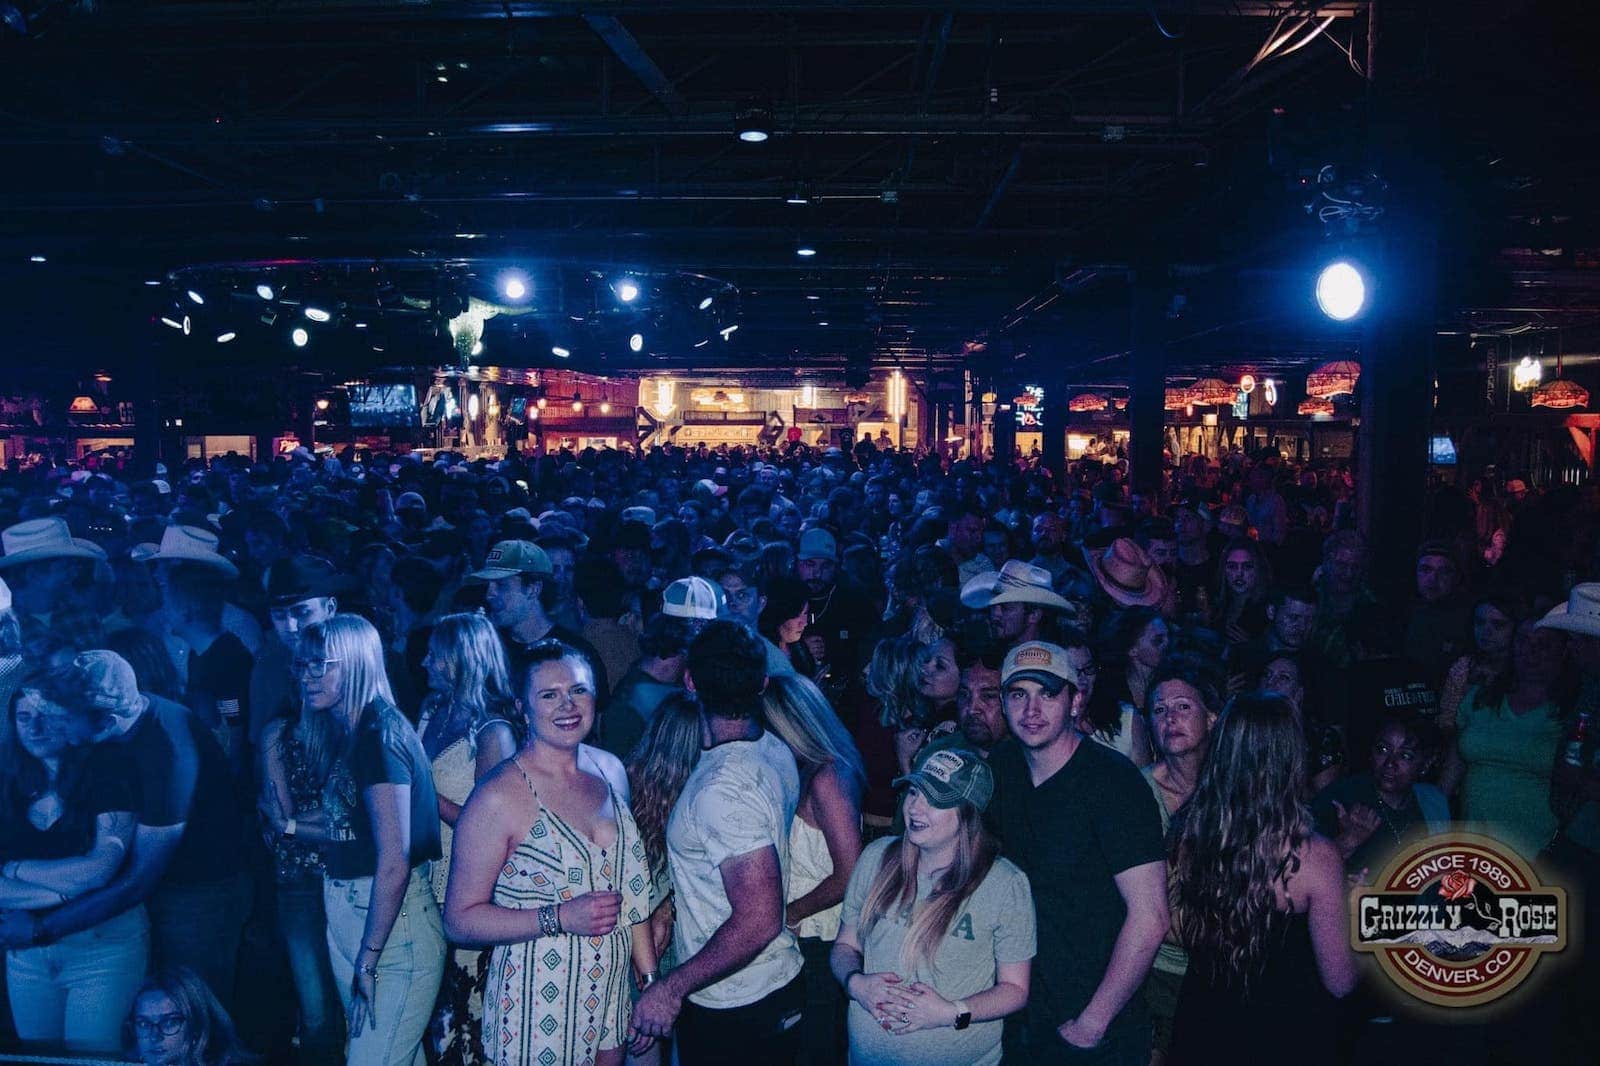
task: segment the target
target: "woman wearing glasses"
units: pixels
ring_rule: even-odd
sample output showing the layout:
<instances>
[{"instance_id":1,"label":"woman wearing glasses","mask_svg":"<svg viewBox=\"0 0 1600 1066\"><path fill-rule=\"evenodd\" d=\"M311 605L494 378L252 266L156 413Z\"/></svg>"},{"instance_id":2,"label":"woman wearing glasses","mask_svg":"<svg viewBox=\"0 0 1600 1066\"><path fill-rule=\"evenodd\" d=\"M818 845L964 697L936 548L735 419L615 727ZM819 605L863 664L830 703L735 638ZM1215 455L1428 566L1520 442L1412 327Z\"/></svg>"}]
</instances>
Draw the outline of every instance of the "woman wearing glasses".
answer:
<instances>
[{"instance_id":1,"label":"woman wearing glasses","mask_svg":"<svg viewBox=\"0 0 1600 1066\"><path fill-rule=\"evenodd\" d=\"M395 706L384 666L381 639L370 623L355 615L340 614L306 629L294 665L310 730L306 734L309 760L329 765L320 815L303 823L287 823L284 833L320 843L325 866L324 892L330 960L350 1026L346 1062L366 1066L423 1063L422 1041L443 973L446 950L439 911L429 880L430 863L440 857L440 824L431 766L417 733Z\"/></svg>"},{"instance_id":2,"label":"woman wearing glasses","mask_svg":"<svg viewBox=\"0 0 1600 1066\"><path fill-rule=\"evenodd\" d=\"M204 982L188 968L178 967L160 972L147 981L138 992L128 1024L139 1061L148 1066L242 1066L259 1060L241 1044L229 1015Z\"/></svg>"},{"instance_id":3,"label":"woman wearing glasses","mask_svg":"<svg viewBox=\"0 0 1600 1066\"><path fill-rule=\"evenodd\" d=\"M37 672L24 676L8 701L0 725L0 911L16 911L26 927L33 911L47 910L108 883L121 867L134 837L135 804L129 783L112 774L94 774L87 742L97 726L96 714L71 683L72 675ZM145 972L149 951L149 923L144 906L137 904L96 925L44 946L33 946L0 922L0 947L6 947L5 980L18 1036L28 1044L58 1045L77 1052L118 1050L121 1022Z\"/></svg>"}]
</instances>

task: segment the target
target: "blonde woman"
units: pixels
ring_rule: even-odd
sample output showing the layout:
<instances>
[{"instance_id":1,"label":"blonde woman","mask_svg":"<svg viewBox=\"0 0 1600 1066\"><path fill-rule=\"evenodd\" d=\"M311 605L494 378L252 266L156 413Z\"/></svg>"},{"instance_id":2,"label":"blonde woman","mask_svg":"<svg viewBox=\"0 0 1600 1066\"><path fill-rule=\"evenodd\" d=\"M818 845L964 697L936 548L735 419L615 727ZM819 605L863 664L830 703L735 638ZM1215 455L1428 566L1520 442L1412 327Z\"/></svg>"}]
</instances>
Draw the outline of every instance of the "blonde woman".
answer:
<instances>
[{"instance_id":1,"label":"blonde woman","mask_svg":"<svg viewBox=\"0 0 1600 1066\"><path fill-rule=\"evenodd\" d=\"M440 823L431 767L416 732L395 705L385 670L381 638L372 625L360 616L340 614L305 629L292 666L301 688L305 716L327 726L307 733L308 762L329 765L321 812L313 818L279 823L280 833L320 844L325 864L324 894L330 960L350 1027L345 1062L362 1066L423 1063L422 1042L442 976L446 950L440 913L428 875L429 863L440 858Z\"/></svg>"},{"instance_id":2,"label":"blonde woman","mask_svg":"<svg viewBox=\"0 0 1600 1066\"><path fill-rule=\"evenodd\" d=\"M866 778L855 745L821 690L810 680L795 674L771 677L762 697L768 726L793 752L801 781L800 802L790 829L786 924L798 939L805 962L806 999L802 1033L802 1061L809 1063L837 1062L843 1000L829 970L829 955L839 927L840 904L861 851L861 798Z\"/></svg>"},{"instance_id":3,"label":"blonde woman","mask_svg":"<svg viewBox=\"0 0 1600 1066\"><path fill-rule=\"evenodd\" d=\"M515 753L525 732L511 692L503 646L494 628L485 616L476 612L449 614L433 629L424 661L430 692L424 699L418 729L425 752L431 761L441 827L442 859L433 865L432 884L435 898L442 905L445 897L454 824L477 781ZM429 1041L438 1062L481 1063L482 994L476 990L484 952L462 949L449 955L440 996L430 1028Z\"/></svg>"},{"instance_id":4,"label":"blonde woman","mask_svg":"<svg viewBox=\"0 0 1600 1066\"><path fill-rule=\"evenodd\" d=\"M911 773L896 783L909 785L903 803L906 835L876 841L863 852L847 890L831 961L833 973L852 1001L848 1016L851 1061L922 1066L991 1066L1002 1061L1002 1019L1026 1005L1036 944L1035 915L1027 876L997 853L998 846L981 821L995 784L988 766L976 754L957 746L925 752Z\"/></svg>"}]
</instances>

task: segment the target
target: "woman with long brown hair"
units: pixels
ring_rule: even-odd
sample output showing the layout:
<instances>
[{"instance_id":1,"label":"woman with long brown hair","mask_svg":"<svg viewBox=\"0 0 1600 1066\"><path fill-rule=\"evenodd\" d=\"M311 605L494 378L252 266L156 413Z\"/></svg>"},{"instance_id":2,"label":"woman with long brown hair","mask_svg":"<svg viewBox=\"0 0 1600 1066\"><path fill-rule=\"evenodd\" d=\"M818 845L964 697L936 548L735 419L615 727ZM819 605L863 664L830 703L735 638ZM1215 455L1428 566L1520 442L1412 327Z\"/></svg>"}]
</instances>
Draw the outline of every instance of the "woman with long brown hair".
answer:
<instances>
[{"instance_id":1,"label":"woman with long brown hair","mask_svg":"<svg viewBox=\"0 0 1600 1066\"><path fill-rule=\"evenodd\" d=\"M1349 944L1343 860L1334 844L1315 833L1305 795L1304 744L1292 709L1281 696L1253 692L1235 698L1224 713L1174 847L1171 896L1174 924L1190 958L1174 1021L1168 1064L1212 1063L1221 1049L1240 1060L1278 1061L1289 1047L1300 1062L1332 1062L1336 1005L1355 985L1356 969Z\"/></svg>"},{"instance_id":2,"label":"woman with long brown hair","mask_svg":"<svg viewBox=\"0 0 1600 1066\"><path fill-rule=\"evenodd\" d=\"M848 886L830 962L833 973L851 1000L848 1016L851 1061L929 1066L989 1066L1001 1060L1002 1019L1026 1005L1036 941L1034 909L1026 875L998 854L998 843L983 826L982 813L993 794L993 776L978 755L961 747L942 747L923 753L910 774L895 783L909 785L902 804L906 827L904 836L881 839L865 849Z\"/></svg>"}]
</instances>

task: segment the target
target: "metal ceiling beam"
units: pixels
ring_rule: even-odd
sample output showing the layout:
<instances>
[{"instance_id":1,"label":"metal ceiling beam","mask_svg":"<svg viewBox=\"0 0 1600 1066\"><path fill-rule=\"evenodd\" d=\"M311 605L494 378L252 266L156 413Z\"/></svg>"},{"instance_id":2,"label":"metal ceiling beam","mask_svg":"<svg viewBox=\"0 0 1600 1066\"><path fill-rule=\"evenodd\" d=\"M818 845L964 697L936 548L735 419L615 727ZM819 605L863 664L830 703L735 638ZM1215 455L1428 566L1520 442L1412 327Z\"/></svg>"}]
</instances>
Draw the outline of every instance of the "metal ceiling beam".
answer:
<instances>
[{"instance_id":1,"label":"metal ceiling beam","mask_svg":"<svg viewBox=\"0 0 1600 1066\"><path fill-rule=\"evenodd\" d=\"M408 20L421 21L509 20L539 18L576 18L594 14L615 16L736 13L747 16L751 11L750 0L460 0L450 3L420 4L410 0L282 0L264 6L257 0L201 0L134 5L127 14L114 7L101 18L126 22L167 22L192 23L207 19L240 22L267 22L291 20L372 21ZM931 9L961 13L1073 15L1125 15L1148 19L1151 9L1150 0L947 0L942 4L923 0L764 0L760 9L766 14L858 15L864 12L925 12ZM1191 17L1280 17L1284 4L1273 0L1192 0ZM1351 18L1366 8L1367 0L1334 0L1305 8L1303 14L1319 17Z\"/></svg>"},{"instance_id":2,"label":"metal ceiling beam","mask_svg":"<svg viewBox=\"0 0 1600 1066\"><path fill-rule=\"evenodd\" d=\"M687 109L686 103L673 84L645 51L630 31L615 16L590 14L584 16L585 21L607 45L621 62L629 69L674 118L682 118Z\"/></svg>"}]
</instances>

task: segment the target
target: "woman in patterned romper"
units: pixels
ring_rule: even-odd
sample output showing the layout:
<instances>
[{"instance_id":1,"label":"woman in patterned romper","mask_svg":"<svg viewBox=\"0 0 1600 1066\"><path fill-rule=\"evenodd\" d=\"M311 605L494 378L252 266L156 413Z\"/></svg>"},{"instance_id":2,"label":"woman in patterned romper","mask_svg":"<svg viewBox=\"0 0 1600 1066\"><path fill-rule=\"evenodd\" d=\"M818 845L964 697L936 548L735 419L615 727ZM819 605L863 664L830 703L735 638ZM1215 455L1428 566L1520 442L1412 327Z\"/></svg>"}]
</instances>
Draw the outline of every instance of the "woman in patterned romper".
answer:
<instances>
[{"instance_id":1,"label":"woman in patterned romper","mask_svg":"<svg viewBox=\"0 0 1600 1066\"><path fill-rule=\"evenodd\" d=\"M485 991L484 1043L487 1059L501 1066L611 1066L622 1062L631 1006L627 986L630 959L642 982L653 981L656 962L649 929L649 869L639 834L627 806L627 777L615 757L581 743L595 722L593 675L582 656L554 640L534 645L521 694L529 729L527 745L478 784L457 822L445 911L446 934L454 944L495 946Z\"/></svg>"}]
</instances>

